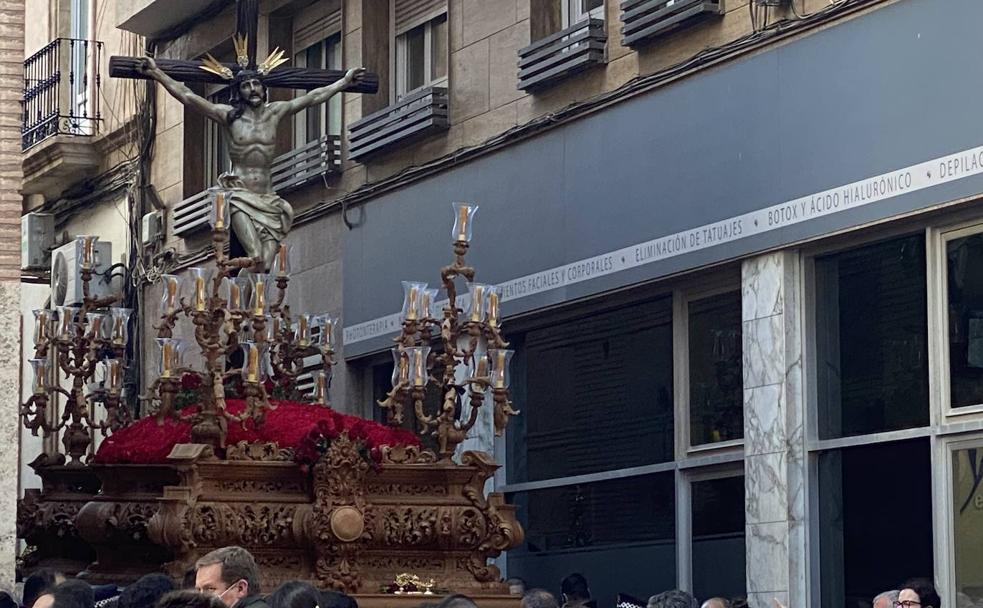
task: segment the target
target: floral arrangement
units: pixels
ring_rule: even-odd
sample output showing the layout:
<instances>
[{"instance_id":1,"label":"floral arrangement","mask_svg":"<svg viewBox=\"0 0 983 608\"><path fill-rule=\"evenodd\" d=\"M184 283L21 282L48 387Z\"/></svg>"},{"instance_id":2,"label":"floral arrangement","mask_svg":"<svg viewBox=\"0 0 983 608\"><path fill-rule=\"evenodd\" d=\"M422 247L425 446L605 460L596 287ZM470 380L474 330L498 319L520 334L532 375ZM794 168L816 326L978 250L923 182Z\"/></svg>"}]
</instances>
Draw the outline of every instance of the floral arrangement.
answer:
<instances>
[{"instance_id":1,"label":"floral arrangement","mask_svg":"<svg viewBox=\"0 0 983 608\"><path fill-rule=\"evenodd\" d=\"M295 448L294 459L305 469L309 468L327 452L332 441L345 432L358 445L362 455L376 468L382 463L382 445L419 445L419 441L415 434L407 430L389 427L354 416L348 416L330 410L331 415L320 420L308 431Z\"/></svg>"}]
</instances>

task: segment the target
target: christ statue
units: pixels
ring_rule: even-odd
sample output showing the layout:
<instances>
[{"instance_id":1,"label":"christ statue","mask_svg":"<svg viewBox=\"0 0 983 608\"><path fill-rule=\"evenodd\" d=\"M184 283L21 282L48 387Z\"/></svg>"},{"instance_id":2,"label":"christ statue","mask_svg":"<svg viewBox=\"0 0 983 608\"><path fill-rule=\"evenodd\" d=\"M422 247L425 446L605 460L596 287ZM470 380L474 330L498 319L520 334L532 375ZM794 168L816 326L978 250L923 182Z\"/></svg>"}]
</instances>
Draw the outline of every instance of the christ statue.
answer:
<instances>
[{"instance_id":1,"label":"christ statue","mask_svg":"<svg viewBox=\"0 0 983 608\"><path fill-rule=\"evenodd\" d=\"M265 271L269 271L277 249L292 225L294 213L290 204L273 191L271 172L274 157L277 126L281 120L305 109L325 102L360 79L366 73L362 67L348 70L343 78L287 101L268 101L264 77L283 61L282 52L273 54L255 69L250 69L245 51L245 39L236 39L241 69L234 71L209 56L202 68L230 82L230 104L214 103L194 93L189 87L173 78L158 66L152 57L143 58L137 69L143 76L157 81L177 100L220 125L226 137L232 169L218 178L220 187L230 192L231 222L236 235L248 256L261 261Z\"/></svg>"}]
</instances>

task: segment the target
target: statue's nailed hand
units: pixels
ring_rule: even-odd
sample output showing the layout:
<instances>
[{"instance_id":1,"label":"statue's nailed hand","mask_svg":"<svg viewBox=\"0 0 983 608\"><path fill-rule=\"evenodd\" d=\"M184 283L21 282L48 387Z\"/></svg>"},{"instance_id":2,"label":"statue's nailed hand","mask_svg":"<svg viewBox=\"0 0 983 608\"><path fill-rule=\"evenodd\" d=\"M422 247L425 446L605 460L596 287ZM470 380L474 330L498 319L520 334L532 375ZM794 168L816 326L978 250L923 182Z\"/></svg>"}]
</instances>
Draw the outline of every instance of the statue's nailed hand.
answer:
<instances>
[{"instance_id":1,"label":"statue's nailed hand","mask_svg":"<svg viewBox=\"0 0 983 608\"><path fill-rule=\"evenodd\" d=\"M357 68L353 68L348 70L344 78L345 84L347 85L355 83L360 83L363 77L367 72L366 68L362 67Z\"/></svg>"},{"instance_id":2,"label":"statue's nailed hand","mask_svg":"<svg viewBox=\"0 0 983 608\"><path fill-rule=\"evenodd\" d=\"M153 57L149 56L144 56L140 61L137 66L138 72L142 74L147 75L151 74L157 71L158 69L157 65Z\"/></svg>"}]
</instances>

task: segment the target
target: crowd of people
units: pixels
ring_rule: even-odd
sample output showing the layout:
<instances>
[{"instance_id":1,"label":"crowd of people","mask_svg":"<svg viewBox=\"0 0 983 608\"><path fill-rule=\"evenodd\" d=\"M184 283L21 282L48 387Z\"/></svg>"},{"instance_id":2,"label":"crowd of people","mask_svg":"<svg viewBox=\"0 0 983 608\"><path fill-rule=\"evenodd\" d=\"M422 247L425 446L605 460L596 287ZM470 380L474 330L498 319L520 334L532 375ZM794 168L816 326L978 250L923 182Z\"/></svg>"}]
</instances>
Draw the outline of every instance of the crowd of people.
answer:
<instances>
[{"instance_id":1,"label":"crowd of people","mask_svg":"<svg viewBox=\"0 0 983 608\"><path fill-rule=\"evenodd\" d=\"M180 583L163 574L148 574L122 589L114 585L93 586L82 580L70 579L50 569L37 570L25 579L20 599L13 591L0 591L0 608L357 608L356 599L343 593L318 589L304 581L285 582L267 595L263 593L259 570L253 556L244 548L232 546L215 550L202 557ZM575 572L562 580L558 597L546 589L528 588L524 580L513 578L507 581L509 592L519 600L521 608L603 608L592 598L587 578ZM644 600L620 594L614 608L742 608L747 606L745 599L707 598L702 604L690 593L679 590L669 590ZM931 581L924 579L912 579L904 583L896 590L886 591L871 599L871 608L941 608L941 601ZM436 602L422 602L418 608L479 608L474 600L462 594L452 594ZM776 598L774 608L786 608Z\"/></svg>"}]
</instances>

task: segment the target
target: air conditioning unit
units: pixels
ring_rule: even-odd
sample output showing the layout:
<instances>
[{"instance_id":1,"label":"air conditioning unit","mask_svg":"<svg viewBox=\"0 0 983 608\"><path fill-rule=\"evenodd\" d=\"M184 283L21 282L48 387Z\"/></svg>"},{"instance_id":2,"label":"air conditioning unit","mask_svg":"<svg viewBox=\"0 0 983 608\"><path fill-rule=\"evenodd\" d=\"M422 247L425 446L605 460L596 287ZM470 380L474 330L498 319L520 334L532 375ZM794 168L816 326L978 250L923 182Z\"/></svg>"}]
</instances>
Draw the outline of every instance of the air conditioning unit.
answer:
<instances>
[{"instance_id":1,"label":"air conditioning unit","mask_svg":"<svg viewBox=\"0 0 983 608\"><path fill-rule=\"evenodd\" d=\"M83 299L83 289L76 242L74 240L52 251L51 257L51 306L72 305L80 305ZM94 297L102 297L110 295L113 291L108 271L112 264L112 243L99 241L95 243L93 275L89 285L89 296Z\"/></svg>"},{"instance_id":2,"label":"air conditioning unit","mask_svg":"<svg viewBox=\"0 0 983 608\"><path fill-rule=\"evenodd\" d=\"M50 263L50 249L54 242L54 215L43 213L28 213L22 216L21 225L21 269L26 270L47 268Z\"/></svg>"}]
</instances>

